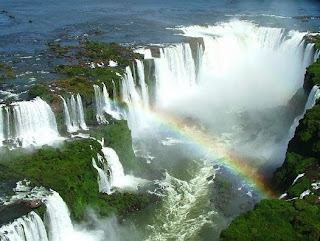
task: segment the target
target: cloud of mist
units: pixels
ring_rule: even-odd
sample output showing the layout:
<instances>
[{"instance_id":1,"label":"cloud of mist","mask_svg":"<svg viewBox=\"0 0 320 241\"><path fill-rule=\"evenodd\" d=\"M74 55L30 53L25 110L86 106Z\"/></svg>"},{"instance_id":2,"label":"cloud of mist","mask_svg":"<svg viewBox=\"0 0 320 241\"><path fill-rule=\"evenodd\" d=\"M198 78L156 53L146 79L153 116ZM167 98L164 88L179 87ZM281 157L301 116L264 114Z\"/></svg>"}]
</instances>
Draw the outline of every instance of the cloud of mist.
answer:
<instances>
[{"instance_id":1,"label":"cloud of mist","mask_svg":"<svg viewBox=\"0 0 320 241\"><path fill-rule=\"evenodd\" d=\"M173 101L167 101L163 109L181 117L195 117L205 124L214 134L221 133L231 133L232 148L241 155L246 155L258 159L272 159L283 158L283 151L287 145L280 139L279 132L284 140L287 134L277 131L281 129L285 121L279 110L280 106L285 106L290 99L302 85L305 68L310 62L311 56L304 54L304 47L301 43L304 34L294 31L286 32L281 29L258 27L251 23L238 21L234 21L216 26L205 27L195 26L181 29L186 36L204 38L205 49L202 59L202 64L198 76L198 86L191 92L181 95L177 92Z\"/></svg>"},{"instance_id":2,"label":"cloud of mist","mask_svg":"<svg viewBox=\"0 0 320 241\"><path fill-rule=\"evenodd\" d=\"M109 217L105 218L100 217L93 209L88 209L82 223L74 225L74 230L77 232L82 233L91 241L125 241L142 240L141 236L136 228L132 225L124 225L120 224L118 219L115 214Z\"/></svg>"}]
</instances>

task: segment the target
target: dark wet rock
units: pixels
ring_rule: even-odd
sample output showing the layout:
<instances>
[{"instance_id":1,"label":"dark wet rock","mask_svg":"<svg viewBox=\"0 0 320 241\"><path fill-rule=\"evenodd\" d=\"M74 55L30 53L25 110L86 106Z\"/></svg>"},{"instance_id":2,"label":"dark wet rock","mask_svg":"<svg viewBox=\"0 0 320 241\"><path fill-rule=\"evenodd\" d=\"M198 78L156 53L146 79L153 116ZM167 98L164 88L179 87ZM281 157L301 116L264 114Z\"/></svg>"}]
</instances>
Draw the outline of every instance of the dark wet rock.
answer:
<instances>
[{"instance_id":1,"label":"dark wet rock","mask_svg":"<svg viewBox=\"0 0 320 241\"><path fill-rule=\"evenodd\" d=\"M27 214L33 210L31 209L41 206L42 202L41 203L40 205L35 205L35 202L31 201L23 201L19 200L9 205L4 205L0 207L0 226L11 222L16 219Z\"/></svg>"},{"instance_id":2,"label":"dark wet rock","mask_svg":"<svg viewBox=\"0 0 320 241\"><path fill-rule=\"evenodd\" d=\"M212 175L206 178L208 182L209 181L214 179L214 175Z\"/></svg>"},{"instance_id":3,"label":"dark wet rock","mask_svg":"<svg viewBox=\"0 0 320 241\"><path fill-rule=\"evenodd\" d=\"M29 208L34 209L39 207L44 203L40 200L34 200L28 201L30 200L26 201L28 200L25 200L21 201L21 204L24 205Z\"/></svg>"}]
</instances>

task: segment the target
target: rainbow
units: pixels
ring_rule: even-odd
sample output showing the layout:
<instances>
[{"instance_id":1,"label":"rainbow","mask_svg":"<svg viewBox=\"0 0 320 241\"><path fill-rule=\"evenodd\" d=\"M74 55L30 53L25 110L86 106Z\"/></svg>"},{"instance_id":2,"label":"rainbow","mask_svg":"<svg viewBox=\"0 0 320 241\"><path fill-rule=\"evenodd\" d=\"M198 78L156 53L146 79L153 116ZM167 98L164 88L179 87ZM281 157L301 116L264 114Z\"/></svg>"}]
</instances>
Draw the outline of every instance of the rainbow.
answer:
<instances>
[{"instance_id":1,"label":"rainbow","mask_svg":"<svg viewBox=\"0 0 320 241\"><path fill-rule=\"evenodd\" d=\"M257 171L253 169L253 167L248 165L246 161L234 156L229 153L227 149L223 147L211 136L198 129L196 129L189 127L182 121L172 117L164 113L150 111L148 115L152 117L152 120L162 125L193 143L196 147L203 151L215 159L217 159L227 166L231 171L239 176L243 179L251 186L253 186L261 197L262 198L274 198L277 196L270 189L266 184L266 182L263 177L259 175Z\"/></svg>"},{"instance_id":2,"label":"rainbow","mask_svg":"<svg viewBox=\"0 0 320 241\"><path fill-rule=\"evenodd\" d=\"M175 133L194 144L198 149L206 153L214 159L217 159L228 167L230 171L237 175L242 179L246 181L250 186L254 187L258 194L263 198L278 198L278 195L271 190L266 181L264 177L259 174L252 166L248 165L246 161L238 157L234 156L225 148L220 145L218 141L214 140L212 136L205 133L198 128L196 129L188 127L185 122L172 116L158 110L153 110L143 110L144 114L149 117L153 121L167 128L171 131ZM120 100L111 100L113 103L118 104Z\"/></svg>"}]
</instances>

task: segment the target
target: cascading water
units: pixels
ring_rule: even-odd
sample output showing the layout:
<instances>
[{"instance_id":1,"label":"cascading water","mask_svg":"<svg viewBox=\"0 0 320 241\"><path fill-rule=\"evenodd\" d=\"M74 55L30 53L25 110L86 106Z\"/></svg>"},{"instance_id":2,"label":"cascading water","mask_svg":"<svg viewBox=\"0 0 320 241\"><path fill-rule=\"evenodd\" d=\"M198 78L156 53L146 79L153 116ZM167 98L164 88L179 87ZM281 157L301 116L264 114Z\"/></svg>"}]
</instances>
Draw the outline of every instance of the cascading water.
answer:
<instances>
[{"instance_id":1,"label":"cascading water","mask_svg":"<svg viewBox=\"0 0 320 241\"><path fill-rule=\"evenodd\" d=\"M76 100L77 98L76 104L77 102L78 117L78 121L80 126L83 130L87 130L88 129L86 124L85 121L83 105L82 100L80 94L77 94Z\"/></svg>"},{"instance_id":2,"label":"cascading water","mask_svg":"<svg viewBox=\"0 0 320 241\"><path fill-rule=\"evenodd\" d=\"M302 85L306 67L313 62L314 52L311 44L305 45L304 37L306 33L294 31L285 32L285 29L275 28L259 27L251 23L240 21L234 21L215 26L203 27L199 26L183 27L178 29L186 36L203 38L204 47L200 70L198 78L200 89L198 95L211 95L214 102L225 106L228 104L234 108L251 108L270 107L280 105L286 103Z\"/></svg>"},{"instance_id":3,"label":"cascading water","mask_svg":"<svg viewBox=\"0 0 320 241\"><path fill-rule=\"evenodd\" d=\"M113 88L113 100L116 100L117 98L116 90L116 86L114 80L112 80Z\"/></svg>"},{"instance_id":4,"label":"cascading water","mask_svg":"<svg viewBox=\"0 0 320 241\"><path fill-rule=\"evenodd\" d=\"M102 147L102 151L106 159L108 164L108 168L110 172L110 181L111 187L113 187L123 189L137 189L138 185L144 182L145 182L145 180L138 178L135 177L131 175L126 175L125 176L123 167L116 152L111 148L107 147Z\"/></svg>"},{"instance_id":5,"label":"cascading water","mask_svg":"<svg viewBox=\"0 0 320 241\"><path fill-rule=\"evenodd\" d=\"M0 130L2 132L1 136L3 136L5 141L11 141L16 144L24 147L30 145L39 145L48 144L60 139L54 114L53 113L49 105L40 98L38 97L33 100L29 101L14 102L8 106L4 107L4 115L0 116L2 118L1 122L4 123L4 129ZM3 107L1 107L1 115L2 113Z\"/></svg>"},{"instance_id":6,"label":"cascading water","mask_svg":"<svg viewBox=\"0 0 320 241\"><path fill-rule=\"evenodd\" d=\"M7 105L5 108L5 119L6 125L4 126L6 126L5 130L3 130L5 133L5 139L8 140L12 139L11 128L11 114L10 109Z\"/></svg>"},{"instance_id":7,"label":"cascading water","mask_svg":"<svg viewBox=\"0 0 320 241\"><path fill-rule=\"evenodd\" d=\"M31 212L27 215L22 217L15 220L11 223L3 226L0 229L0 240L7 241L48 241L46 230L44 224L39 216L34 212Z\"/></svg>"},{"instance_id":8,"label":"cascading water","mask_svg":"<svg viewBox=\"0 0 320 241\"><path fill-rule=\"evenodd\" d=\"M94 158L92 158L92 163L93 167L97 170L98 174L98 180L99 192L106 193L110 195L111 194L110 185L105 171L99 167L98 167ZM100 161L102 157L98 154L98 158Z\"/></svg>"},{"instance_id":9,"label":"cascading water","mask_svg":"<svg viewBox=\"0 0 320 241\"><path fill-rule=\"evenodd\" d=\"M50 241L59 241L68 239L69 236L72 235L73 231L73 226L70 218L70 214L66 204L57 192L53 192L45 201L47 207L45 215L45 223L48 229L48 234Z\"/></svg>"},{"instance_id":10,"label":"cascading water","mask_svg":"<svg viewBox=\"0 0 320 241\"><path fill-rule=\"evenodd\" d=\"M315 105L316 101L320 96L320 91L319 86L315 85L310 92L306 103L304 109L303 113L295 118L291 126L290 127L288 134L288 141L289 141L293 138L296 129L299 124L299 122L303 117L308 109L310 109Z\"/></svg>"},{"instance_id":11,"label":"cascading water","mask_svg":"<svg viewBox=\"0 0 320 241\"><path fill-rule=\"evenodd\" d=\"M201 71L200 68L201 70L202 64L202 60L204 52L204 49L202 44L198 43L197 48L197 63L196 67L197 73L197 79L198 77L198 76Z\"/></svg>"},{"instance_id":12,"label":"cascading water","mask_svg":"<svg viewBox=\"0 0 320 241\"><path fill-rule=\"evenodd\" d=\"M149 98L148 87L145 82L144 67L143 63L142 61L137 59L136 61L137 65L137 70L138 74L139 84L141 89L141 93L143 105L143 107L146 111L149 107Z\"/></svg>"},{"instance_id":13,"label":"cascading water","mask_svg":"<svg viewBox=\"0 0 320 241\"><path fill-rule=\"evenodd\" d=\"M88 130L88 128L85 122L83 105L82 102L81 96L77 93L76 98L72 94L70 98L67 98L67 102L62 96L60 96L63 102L64 107L64 111L65 123L67 127L67 131L70 133L76 132L81 129L84 130Z\"/></svg>"},{"instance_id":14,"label":"cascading water","mask_svg":"<svg viewBox=\"0 0 320 241\"><path fill-rule=\"evenodd\" d=\"M314 62L318 60L317 59L320 57L320 50L318 49L317 49L314 56Z\"/></svg>"},{"instance_id":15,"label":"cascading water","mask_svg":"<svg viewBox=\"0 0 320 241\"><path fill-rule=\"evenodd\" d=\"M104 113L106 113L110 115L117 120L122 119L123 114L121 112L117 107L115 104L113 104L109 96L109 94L106 87L104 83L103 82L103 87L101 91L101 89L98 85L94 85L95 100L96 106L96 118L98 123L101 124L107 123L107 121L104 115ZM114 88L114 96L115 94L115 86Z\"/></svg>"},{"instance_id":16,"label":"cascading water","mask_svg":"<svg viewBox=\"0 0 320 241\"><path fill-rule=\"evenodd\" d=\"M62 96L60 96L63 102L64 107L64 111L65 123L67 127L67 131L70 133L75 132L77 131L75 127L73 127L72 123L71 125L71 120L69 110L67 104L65 100Z\"/></svg>"},{"instance_id":17,"label":"cascading water","mask_svg":"<svg viewBox=\"0 0 320 241\"><path fill-rule=\"evenodd\" d=\"M139 126L143 126L144 121L143 114L143 105L142 96L140 96L140 92L134 81L133 75L131 71L130 67L126 67L126 72L122 80L121 87L121 100L123 101L127 104L128 108L128 114L127 118L128 122L130 128L136 130Z\"/></svg>"},{"instance_id":18,"label":"cascading water","mask_svg":"<svg viewBox=\"0 0 320 241\"><path fill-rule=\"evenodd\" d=\"M309 109L310 109L315 105L316 101L320 96L320 87L316 85L315 85L310 92L308 97L307 104L306 102L304 113Z\"/></svg>"},{"instance_id":19,"label":"cascading water","mask_svg":"<svg viewBox=\"0 0 320 241\"><path fill-rule=\"evenodd\" d=\"M67 205L66 204L58 193L52 190L52 194L45 199L45 202L47 207L44 220L48 231L48 236L50 241L62 241L77 240L79 241L102 240L97 233L92 234L87 231L76 230L72 223Z\"/></svg>"},{"instance_id":20,"label":"cascading water","mask_svg":"<svg viewBox=\"0 0 320 241\"><path fill-rule=\"evenodd\" d=\"M5 138L4 127L5 121L3 113L3 105L0 105L0 146L2 146L2 144Z\"/></svg>"},{"instance_id":21,"label":"cascading water","mask_svg":"<svg viewBox=\"0 0 320 241\"><path fill-rule=\"evenodd\" d=\"M139 48L133 51L140 54L142 54L144 57L144 59L153 59L152 54L150 49L144 48Z\"/></svg>"},{"instance_id":22,"label":"cascading water","mask_svg":"<svg viewBox=\"0 0 320 241\"><path fill-rule=\"evenodd\" d=\"M165 48L160 48L160 57L154 59L155 67L156 91L156 100L157 104L165 105L171 102L181 94L187 93L195 87L196 81L196 74L195 63L192 54L190 46L188 43L183 43Z\"/></svg>"},{"instance_id":23,"label":"cascading water","mask_svg":"<svg viewBox=\"0 0 320 241\"><path fill-rule=\"evenodd\" d=\"M306 67L312 63L316 57L313 44L307 44L304 40L305 33L294 31L287 32L283 29L260 27L248 22L233 21L215 26L204 27L198 26L179 28L187 37L203 38L203 43L199 44L193 59L189 44L178 44L160 49L160 57L153 57L155 72L155 111L160 110L173 119L182 120L186 117L190 117L191 123L197 125L203 123L209 135L214 134L220 146L220 136L224 138L221 145L227 149L231 146L230 150L235 157L241 157L251 165L250 160L254 160L253 166L260 166L265 161L280 161L278 154L273 155L280 142L273 133L269 136L265 135L276 120L279 106L285 106L290 99L302 85ZM196 202L206 200L202 195L206 196L207 185L204 173L198 172L191 181L183 181L166 174L166 178L158 183L164 191L162 207L158 210L154 223L150 226L151 232L149 240L193 240L197 232L206 224L212 223L212 218L205 215L215 209L206 207L203 214L198 212ZM141 109L142 92L137 91L137 88L132 88L139 94L141 98L134 98L123 90L123 99L127 99L128 106L138 113ZM257 123L258 128L249 125L256 120L256 115L262 113L267 115L269 119ZM145 49L140 49L135 51L147 55ZM201 180L206 184L192 185ZM189 56L188 60L193 62L185 62L185 56ZM286 151L283 147L282 154ZM240 156L244 153L249 155ZM249 122L243 124L244 120ZM280 138L285 139L285 135Z\"/></svg>"}]
</instances>

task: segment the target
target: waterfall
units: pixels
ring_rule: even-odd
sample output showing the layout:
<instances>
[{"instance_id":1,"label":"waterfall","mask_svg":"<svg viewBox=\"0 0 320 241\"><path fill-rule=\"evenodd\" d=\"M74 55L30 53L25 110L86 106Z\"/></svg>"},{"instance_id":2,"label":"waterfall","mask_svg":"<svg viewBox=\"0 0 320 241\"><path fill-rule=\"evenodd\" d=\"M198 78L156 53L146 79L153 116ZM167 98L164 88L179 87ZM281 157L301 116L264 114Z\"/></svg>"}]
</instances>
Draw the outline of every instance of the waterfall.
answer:
<instances>
[{"instance_id":1,"label":"waterfall","mask_svg":"<svg viewBox=\"0 0 320 241\"><path fill-rule=\"evenodd\" d=\"M45 223L48 229L48 234L50 241L59 241L66 240L66 239L73 231L73 226L70 218L70 214L66 204L57 192L53 192L53 194L48 197L45 201L46 207L47 207L45 215Z\"/></svg>"},{"instance_id":2,"label":"waterfall","mask_svg":"<svg viewBox=\"0 0 320 241\"><path fill-rule=\"evenodd\" d=\"M137 70L138 74L139 84L141 89L141 93L143 105L143 106L146 111L149 107L149 100L148 87L145 82L144 67L143 63L142 61L137 59L136 61L137 65Z\"/></svg>"},{"instance_id":3,"label":"waterfall","mask_svg":"<svg viewBox=\"0 0 320 241\"><path fill-rule=\"evenodd\" d=\"M116 92L116 88L114 80L112 80L113 88L113 100L116 100L117 99Z\"/></svg>"},{"instance_id":4,"label":"waterfall","mask_svg":"<svg viewBox=\"0 0 320 241\"><path fill-rule=\"evenodd\" d=\"M319 86L315 85L312 89L309 94L308 99L305 105L305 107L303 113L295 118L289 130L287 139L288 141L292 139L294 137L295 131L297 127L299 124L299 122L303 117L308 109L310 109L315 105L316 101L320 96L320 91Z\"/></svg>"},{"instance_id":5,"label":"waterfall","mask_svg":"<svg viewBox=\"0 0 320 241\"><path fill-rule=\"evenodd\" d=\"M94 89L95 96L96 112L96 117L98 124L103 124L107 122L103 113L105 112L103 111L104 105L104 100L99 86L97 85L93 85Z\"/></svg>"},{"instance_id":6,"label":"waterfall","mask_svg":"<svg viewBox=\"0 0 320 241\"><path fill-rule=\"evenodd\" d=\"M75 127L71 124L71 120L69 110L67 104L65 100L62 96L59 97L62 99L64 107L65 124L67 127L67 131L70 133L76 132L77 131L76 127Z\"/></svg>"},{"instance_id":7,"label":"waterfall","mask_svg":"<svg viewBox=\"0 0 320 241\"><path fill-rule=\"evenodd\" d=\"M160 48L160 57L154 59L155 63L156 92L156 100L157 104L165 105L171 102L178 96L189 91L195 86L196 80L196 74L195 63L192 54L190 46L188 43L175 44L177 45L164 48Z\"/></svg>"},{"instance_id":8,"label":"waterfall","mask_svg":"<svg viewBox=\"0 0 320 241\"><path fill-rule=\"evenodd\" d=\"M83 105L82 100L80 94L77 94L77 101L78 117L78 121L80 126L83 130L87 130L88 129L86 124L85 121Z\"/></svg>"},{"instance_id":9,"label":"waterfall","mask_svg":"<svg viewBox=\"0 0 320 241\"><path fill-rule=\"evenodd\" d=\"M153 59L152 54L150 49L143 48L139 48L133 51L140 54L142 54L144 57L144 59Z\"/></svg>"},{"instance_id":10,"label":"waterfall","mask_svg":"<svg viewBox=\"0 0 320 241\"><path fill-rule=\"evenodd\" d=\"M8 140L12 139L11 130L11 124L10 126L11 120L11 116L10 107L6 106L5 109L5 120L6 124L5 135L6 138L4 139Z\"/></svg>"},{"instance_id":11,"label":"waterfall","mask_svg":"<svg viewBox=\"0 0 320 241\"><path fill-rule=\"evenodd\" d=\"M109 94L106 87L104 83L103 84L103 91L104 107L104 111L107 113L111 113L112 109L112 105L111 100L109 96Z\"/></svg>"},{"instance_id":12,"label":"waterfall","mask_svg":"<svg viewBox=\"0 0 320 241\"><path fill-rule=\"evenodd\" d=\"M39 216L34 212L31 212L27 215L19 218L15 220L11 223L3 226L0 229L0 240L13 241L48 241L46 230L44 224Z\"/></svg>"},{"instance_id":13,"label":"waterfall","mask_svg":"<svg viewBox=\"0 0 320 241\"><path fill-rule=\"evenodd\" d=\"M105 147L104 146L102 150L107 161L111 174L110 178L111 180L111 186L116 187L118 187L126 180L123 167L116 152L111 148Z\"/></svg>"},{"instance_id":14,"label":"waterfall","mask_svg":"<svg viewBox=\"0 0 320 241\"><path fill-rule=\"evenodd\" d=\"M215 103L227 104L235 108L249 108L270 107L277 106L286 103L302 85L306 67L312 63L314 55L313 44L305 44L304 37L307 33L295 31L286 32L284 29L278 28L259 27L251 23L240 21L232 21L215 26L204 27L200 26L183 27L178 29L186 36L193 37L202 37L204 44L203 54L198 76L198 83L204 90L200 95L205 95L210 94L216 100ZM254 87L254 91L248 90ZM260 100L257 102L257 96Z\"/></svg>"},{"instance_id":15,"label":"waterfall","mask_svg":"<svg viewBox=\"0 0 320 241\"><path fill-rule=\"evenodd\" d=\"M81 95L77 94L75 99L74 95L71 95L71 97L67 98L67 102L62 96L60 96L63 102L64 110L65 124L67 127L67 132L72 133L77 132L80 128L84 130L88 130L88 128L85 122L83 105L82 102Z\"/></svg>"},{"instance_id":16,"label":"waterfall","mask_svg":"<svg viewBox=\"0 0 320 241\"><path fill-rule=\"evenodd\" d=\"M3 140L5 139L4 126L5 122L3 112L3 105L0 105L0 146L4 145L3 144Z\"/></svg>"},{"instance_id":17,"label":"waterfall","mask_svg":"<svg viewBox=\"0 0 320 241\"><path fill-rule=\"evenodd\" d=\"M110 194L111 194L110 187L110 185L107 177L105 171L98 167L94 158L92 158L92 163L93 167L97 170L98 174L98 180L99 192ZM101 157L98 153L98 159L100 160Z\"/></svg>"},{"instance_id":18,"label":"waterfall","mask_svg":"<svg viewBox=\"0 0 320 241\"><path fill-rule=\"evenodd\" d=\"M306 103L304 112L303 116L305 114L306 110L313 108L314 104L315 106L316 101L320 96L320 87L316 85L315 84L309 94L308 99Z\"/></svg>"},{"instance_id":19,"label":"waterfall","mask_svg":"<svg viewBox=\"0 0 320 241\"><path fill-rule=\"evenodd\" d=\"M317 57L316 58L317 54L318 53L314 52L314 48L315 44L307 44L305 50L304 49L303 60L303 65L305 68L312 64L312 63L316 61Z\"/></svg>"},{"instance_id":20,"label":"waterfall","mask_svg":"<svg viewBox=\"0 0 320 241\"><path fill-rule=\"evenodd\" d=\"M202 44L198 43L197 48L197 79L200 72L201 72L200 69L202 65L202 60L204 52L204 49Z\"/></svg>"},{"instance_id":21,"label":"waterfall","mask_svg":"<svg viewBox=\"0 0 320 241\"><path fill-rule=\"evenodd\" d=\"M138 88L136 86L130 67L126 67L126 72L122 80L121 85L121 100L125 102L128 106L128 118L127 116L128 123L130 128L136 127L135 129L139 126L143 126L143 122L144 118L140 118L143 113L143 104L142 97L140 96Z\"/></svg>"},{"instance_id":22,"label":"waterfall","mask_svg":"<svg viewBox=\"0 0 320 241\"><path fill-rule=\"evenodd\" d=\"M0 240L7 241L67 241L71 240L86 241L91 241L104 240L105 235L102 230L94 230L93 232L86 230L82 230L73 226L68 208L66 204L58 193L52 190L51 190L49 195L46 195L43 199L46 206L46 211L44 217L44 223L36 213L32 211L28 215L21 217L6 225L0 226Z\"/></svg>"},{"instance_id":23,"label":"waterfall","mask_svg":"<svg viewBox=\"0 0 320 241\"><path fill-rule=\"evenodd\" d=\"M73 226L68 208L66 204L58 193L52 190L52 195L48 196L44 201L47 207L44 219L48 231L49 241L67 241L74 240L81 241L102 240L102 237L97 236L98 233L91 233L87 230L78 230Z\"/></svg>"},{"instance_id":24,"label":"waterfall","mask_svg":"<svg viewBox=\"0 0 320 241\"><path fill-rule=\"evenodd\" d=\"M12 138L16 142L22 146L26 146L32 144L36 145L40 145L47 144L55 140L59 139L55 117L49 105L44 101L38 97L33 100L29 101L24 101L12 103L11 105L13 113L13 125L15 130L14 134L11 133L10 120L11 115L8 107L5 108L7 117L7 133L8 139Z\"/></svg>"},{"instance_id":25,"label":"waterfall","mask_svg":"<svg viewBox=\"0 0 320 241\"><path fill-rule=\"evenodd\" d=\"M317 49L314 56L314 62L318 61L317 60L320 56L320 50L318 49Z\"/></svg>"},{"instance_id":26,"label":"waterfall","mask_svg":"<svg viewBox=\"0 0 320 241\"><path fill-rule=\"evenodd\" d=\"M112 148L106 147L102 147L102 151L107 161L110 173L110 181L111 187L122 188L136 189L137 188L139 184L140 184L146 181L145 180L138 178L135 177L131 175L126 175L125 176L123 167L116 152Z\"/></svg>"},{"instance_id":27,"label":"waterfall","mask_svg":"<svg viewBox=\"0 0 320 241\"><path fill-rule=\"evenodd\" d=\"M108 122L105 117L104 113L106 113L110 115L114 118L118 120L122 119L122 114L118 109L115 104L113 104L109 96L108 90L107 89L104 83L103 82L103 87L101 91L101 88L97 85L93 85L94 89L95 96L96 110L96 117L98 124L103 124ZM113 93L115 98L115 85L113 81L114 88Z\"/></svg>"}]
</instances>

